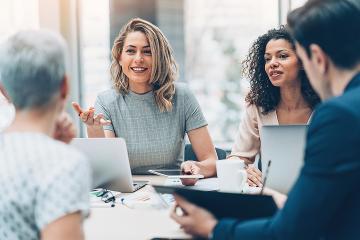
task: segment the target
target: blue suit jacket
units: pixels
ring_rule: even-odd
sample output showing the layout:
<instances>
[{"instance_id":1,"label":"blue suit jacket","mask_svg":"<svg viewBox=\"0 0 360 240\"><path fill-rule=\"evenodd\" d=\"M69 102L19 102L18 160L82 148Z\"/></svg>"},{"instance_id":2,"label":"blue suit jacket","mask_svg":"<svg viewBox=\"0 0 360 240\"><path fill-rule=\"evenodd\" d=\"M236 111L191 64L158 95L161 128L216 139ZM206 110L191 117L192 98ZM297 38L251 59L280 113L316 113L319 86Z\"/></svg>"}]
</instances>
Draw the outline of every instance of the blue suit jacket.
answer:
<instances>
[{"instance_id":1,"label":"blue suit jacket","mask_svg":"<svg viewBox=\"0 0 360 240\"><path fill-rule=\"evenodd\" d=\"M360 72L350 82L346 88L343 95L326 101L317 108L314 114L308 130L304 164L299 177L289 194L288 199L283 209L278 211L274 217L270 218L239 222L234 219L221 219L214 230L214 239L327 239L360 239Z\"/></svg>"}]
</instances>

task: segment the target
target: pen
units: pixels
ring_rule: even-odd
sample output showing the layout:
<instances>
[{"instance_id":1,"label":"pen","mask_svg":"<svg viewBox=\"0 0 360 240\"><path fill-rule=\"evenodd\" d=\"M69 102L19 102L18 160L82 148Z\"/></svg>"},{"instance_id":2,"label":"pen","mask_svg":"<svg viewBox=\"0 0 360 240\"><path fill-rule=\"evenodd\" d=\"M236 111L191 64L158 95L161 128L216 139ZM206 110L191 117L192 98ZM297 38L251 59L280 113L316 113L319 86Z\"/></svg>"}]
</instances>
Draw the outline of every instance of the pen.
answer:
<instances>
[{"instance_id":1,"label":"pen","mask_svg":"<svg viewBox=\"0 0 360 240\"><path fill-rule=\"evenodd\" d=\"M132 204L128 204L125 198L121 198L120 200L123 205L131 209L133 209L133 205Z\"/></svg>"},{"instance_id":2,"label":"pen","mask_svg":"<svg viewBox=\"0 0 360 240\"><path fill-rule=\"evenodd\" d=\"M266 172L265 172L263 184L261 189L260 194L261 196L263 193L263 192L266 182L268 176L269 170L271 164L271 160L269 160L267 166Z\"/></svg>"},{"instance_id":3,"label":"pen","mask_svg":"<svg viewBox=\"0 0 360 240\"><path fill-rule=\"evenodd\" d=\"M91 208L109 208L113 207L112 205L114 204L99 203L91 203Z\"/></svg>"}]
</instances>

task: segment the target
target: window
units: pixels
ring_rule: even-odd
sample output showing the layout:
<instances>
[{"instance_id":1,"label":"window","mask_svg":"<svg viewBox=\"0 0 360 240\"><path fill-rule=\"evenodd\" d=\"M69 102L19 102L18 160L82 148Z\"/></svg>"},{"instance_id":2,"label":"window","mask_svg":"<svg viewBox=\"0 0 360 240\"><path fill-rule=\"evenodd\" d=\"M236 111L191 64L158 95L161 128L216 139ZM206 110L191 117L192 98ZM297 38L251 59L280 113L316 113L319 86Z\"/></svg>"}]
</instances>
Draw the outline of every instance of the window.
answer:
<instances>
[{"instance_id":1,"label":"window","mask_svg":"<svg viewBox=\"0 0 360 240\"><path fill-rule=\"evenodd\" d=\"M39 5L38 0L14 0L10 1L4 0L0 0L0 23L1 21L0 28L0 42L4 41L8 37L16 32L20 30L26 29L30 29L39 28Z\"/></svg>"},{"instance_id":2,"label":"window","mask_svg":"<svg viewBox=\"0 0 360 240\"><path fill-rule=\"evenodd\" d=\"M84 108L95 105L94 104L97 94L102 91L110 88L110 76L109 72L110 64L110 57L111 47L109 43L110 36L109 21L109 1L87 0L82 2L82 23L81 27L82 37L82 64L83 80L81 88L83 102L82 103Z\"/></svg>"},{"instance_id":3,"label":"window","mask_svg":"<svg viewBox=\"0 0 360 240\"><path fill-rule=\"evenodd\" d=\"M125 0L112 0L106 1L82 0L82 24L83 80L82 84L83 106L88 107L93 105L97 94L111 86L109 71L110 64L111 38L113 38L110 25L116 25L115 30L119 30L118 22L125 23L129 18L138 16L152 19L156 22L168 38L174 49L175 56L180 64L180 80L187 82L197 98L208 121L210 132L215 144L226 148L230 148L236 133L244 106L244 97L248 90L248 81L241 76L241 63L253 41L268 30L279 26L279 7L286 8L280 4L281 0L222 0L185 0L169 1L161 0L153 1L145 10L136 2ZM175 22L184 25L184 34L174 34L172 30L176 27L166 16L170 15L174 16L175 12L179 20ZM119 5L123 14L114 14L112 20L110 11ZM283 12L288 10L282 9Z\"/></svg>"},{"instance_id":4,"label":"window","mask_svg":"<svg viewBox=\"0 0 360 240\"><path fill-rule=\"evenodd\" d=\"M29 29L34 29L39 28L39 21L38 0L14 0L10 1L4 0L0 0L0 23L0 43L4 41L11 35L20 30ZM7 127L11 122L15 115L15 111L14 107L10 104L8 102L0 92L0 131Z\"/></svg>"},{"instance_id":5,"label":"window","mask_svg":"<svg viewBox=\"0 0 360 240\"><path fill-rule=\"evenodd\" d=\"M208 121L211 135L216 145L221 145L229 148L234 139L240 120L242 110L244 106L244 97L248 90L248 81L241 76L241 62L253 41L260 35L270 29L278 26L278 0L225 0L221 1L213 0L185 0L185 7L186 64L186 79L197 98Z\"/></svg>"}]
</instances>

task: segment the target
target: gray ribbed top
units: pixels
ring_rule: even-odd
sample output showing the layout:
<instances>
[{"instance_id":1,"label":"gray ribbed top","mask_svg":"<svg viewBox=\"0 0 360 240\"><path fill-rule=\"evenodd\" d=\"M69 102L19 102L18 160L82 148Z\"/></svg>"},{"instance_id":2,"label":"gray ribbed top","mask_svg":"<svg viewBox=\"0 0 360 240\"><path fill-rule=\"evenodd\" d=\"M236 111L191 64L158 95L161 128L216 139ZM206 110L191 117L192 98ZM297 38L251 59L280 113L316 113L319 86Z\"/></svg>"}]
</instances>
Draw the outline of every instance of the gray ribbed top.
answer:
<instances>
[{"instance_id":1,"label":"gray ribbed top","mask_svg":"<svg viewBox=\"0 0 360 240\"><path fill-rule=\"evenodd\" d=\"M126 140L131 168L133 174L137 174L146 173L148 169L170 167L178 166L183 160L183 145L185 133L191 130L208 125L197 101L185 84L181 83L176 83L176 92L173 101L173 108L171 112L161 112L155 102L154 96L152 91L145 94L138 94L131 92L125 95L121 95L113 89L105 91L98 95L95 105L96 113L103 113L106 119L110 119L113 125L104 127L105 130L113 131L117 137L121 137Z\"/></svg>"}]
</instances>

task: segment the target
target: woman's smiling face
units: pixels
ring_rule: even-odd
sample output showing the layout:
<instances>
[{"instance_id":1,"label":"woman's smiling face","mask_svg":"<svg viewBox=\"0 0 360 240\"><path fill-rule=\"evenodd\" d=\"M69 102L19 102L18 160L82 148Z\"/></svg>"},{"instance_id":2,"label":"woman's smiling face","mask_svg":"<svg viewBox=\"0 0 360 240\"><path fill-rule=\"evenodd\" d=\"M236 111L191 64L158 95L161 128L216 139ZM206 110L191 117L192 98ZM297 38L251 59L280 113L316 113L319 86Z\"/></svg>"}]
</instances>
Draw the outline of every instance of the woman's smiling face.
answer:
<instances>
[{"instance_id":1,"label":"woman's smiling face","mask_svg":"<svg viewBox=\"0 0 360 240\"><path fill-rule=\"evenodd\" d=\"M125 40L124 45L120 57L119 62L122 67L124 74L128 77L129 81L130 90L137 92L136 90L138 88L151 90L150 80L151 76L153 59L151 49L147 38L144 33L139 31L135 31L128 34Z\"/></svg>"}]
</instances>

